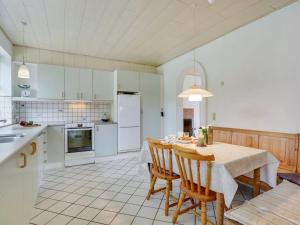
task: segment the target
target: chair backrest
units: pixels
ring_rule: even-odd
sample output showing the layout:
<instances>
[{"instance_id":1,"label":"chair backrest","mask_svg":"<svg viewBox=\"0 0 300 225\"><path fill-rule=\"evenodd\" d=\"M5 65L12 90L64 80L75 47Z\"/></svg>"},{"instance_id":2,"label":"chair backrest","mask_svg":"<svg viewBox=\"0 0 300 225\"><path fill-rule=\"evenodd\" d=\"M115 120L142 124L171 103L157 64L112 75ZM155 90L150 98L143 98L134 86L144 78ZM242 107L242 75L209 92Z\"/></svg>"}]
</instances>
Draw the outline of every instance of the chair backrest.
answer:
<instances>
[{"instance_id":1,"label":"chair backrest","mask_svg":"<svg viewBox=\"0 0 300 225\"><path fill-rule=\"evenodd\" d=\"M173 173L172 155L173 153L173 146L174 145L170 144L163 143L158 140L147 138L148 143L152 161L153 165L153 169L160 173L165 175L165 176L174 174Z\"/></svg>"},{"instance_id":2,"label":"chair backrest","mask_svg":"<svg viewBox=\"0 0 300 225\"><path fill-rule=\"evenodd\" d=\"M197 153L195 149L188 148L177 145L174 145L174 150L179 171L182 183L187 189L193 191L191 192L196 192L200 195L208 196L210 190L211 178L212 162L215 160L214 155L202 155ZM206 162L206 174L202 175L200 170L201 162ZM205 175L205 190L202 194L201 183L201 176ZM192 163L193 161L196 163L197 167L196 171L193 171ZM198 190L195 190L194 184L198 184L197 185ZM196 178L192 175L197 174Z\"/></svg>"}]
</instances>

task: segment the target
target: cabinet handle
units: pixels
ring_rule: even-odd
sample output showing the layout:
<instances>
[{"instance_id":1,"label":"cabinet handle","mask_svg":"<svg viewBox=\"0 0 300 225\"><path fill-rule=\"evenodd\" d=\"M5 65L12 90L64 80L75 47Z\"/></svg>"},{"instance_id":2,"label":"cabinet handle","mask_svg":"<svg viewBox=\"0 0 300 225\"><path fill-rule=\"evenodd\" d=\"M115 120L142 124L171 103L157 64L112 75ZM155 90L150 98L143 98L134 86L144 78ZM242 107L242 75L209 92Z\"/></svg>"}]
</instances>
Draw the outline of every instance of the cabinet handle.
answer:
<instances>
[{"instance_id":1,"label":"cabinet handle","mask_svg":"<svg viewBox=\"0 0 300 225\"><path fill-rule=\"evenodd\" d=\"M31 143L32 151L30 154L30 155L34 155L36 152L37 151L36 144L37 143L33 142Z\"/></svg>"},{"instance_id":2,"label":"cabinet handle","mask_svg":"<svg viewBox=\"0 0 300 225\"><path fill-rule=\"evenodd\" d=\"M47 142L43 142L43 144L47 144Z\"/></svg>"},{"instance_id":3,"label":"cabinet handle","mask_svg":"<svg viewBox=\"0 0 300 225\"><path fill-rule=\"evenodd\" d=\"M27 165L27 157L25 153L20 153L20 156L24 157L23 158L23 165L20 165L20 168L25 168Z\"/></svg>"}]
</instances>

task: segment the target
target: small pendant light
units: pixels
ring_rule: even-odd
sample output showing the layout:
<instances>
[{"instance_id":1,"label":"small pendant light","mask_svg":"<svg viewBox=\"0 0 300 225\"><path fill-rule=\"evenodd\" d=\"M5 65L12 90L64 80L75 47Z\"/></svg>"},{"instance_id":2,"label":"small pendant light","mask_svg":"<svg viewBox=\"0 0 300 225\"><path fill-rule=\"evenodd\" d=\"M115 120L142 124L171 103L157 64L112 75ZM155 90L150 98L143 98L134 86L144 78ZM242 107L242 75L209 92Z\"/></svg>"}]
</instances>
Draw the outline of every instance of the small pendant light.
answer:
<instances>
[{"instance_id":1,"label":"small pendant light","mask_svg":"<svg viewBox=\"0 0 300 225\"><path fill-rule=\"evenodd\" d=\"M19 68L18 73L18 77L21 78L29 79L30 77L30 72L26 64L25 65L25 61L24 50L23 53L23 61ZM22 22L23 30L23 47L24 45L24 29L27 24L26 22L22 21L21 24Z\"/></svg>"}]
</instances>

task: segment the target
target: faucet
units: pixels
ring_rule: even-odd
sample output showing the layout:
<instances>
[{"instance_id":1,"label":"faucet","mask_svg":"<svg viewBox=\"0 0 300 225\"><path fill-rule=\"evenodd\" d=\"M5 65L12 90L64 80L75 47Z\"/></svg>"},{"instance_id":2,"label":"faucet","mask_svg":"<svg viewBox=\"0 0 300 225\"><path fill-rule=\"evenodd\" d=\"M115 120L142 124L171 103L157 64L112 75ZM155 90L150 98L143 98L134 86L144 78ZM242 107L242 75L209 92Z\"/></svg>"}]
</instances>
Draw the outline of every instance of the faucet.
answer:
<instances>
[{"instance_id":1,"label":"faucet","mask_svg":"<svg viewBox=\"0 0 300 225\"><path fill-rule=\"evenodd\" d=\"M0 121L1 122L6 123L8 121L5 119L1 120Z\"/></svg>"}]
</instances>

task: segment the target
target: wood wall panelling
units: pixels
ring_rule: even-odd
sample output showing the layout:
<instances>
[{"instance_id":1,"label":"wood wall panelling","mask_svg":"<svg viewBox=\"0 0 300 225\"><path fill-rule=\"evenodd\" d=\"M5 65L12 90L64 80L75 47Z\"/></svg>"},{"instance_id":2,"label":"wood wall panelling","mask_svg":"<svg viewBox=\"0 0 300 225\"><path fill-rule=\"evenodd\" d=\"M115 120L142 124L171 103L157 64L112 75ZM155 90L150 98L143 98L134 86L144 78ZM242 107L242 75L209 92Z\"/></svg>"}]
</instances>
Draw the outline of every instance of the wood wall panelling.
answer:
<instances>
[{"instance_id":1,"label":"wood wall panelling","mask_svg":"<svg viewBox=\"0 0 300 225\"><path fill-rule=\"evenodd\" d=\"M261 131L232 128L218 127L213 127L213 140L216 142L230 143L232 144L262 149L270 151L280 162L279 170L284 171L289 171L291 172L300 171L300 165L299 142L300 134L292 134L275 132Z\"/></svg>"},{"instance_id":2,"label":"wood wall panelling","mask_svg":"<svg viewBox=\"0 0 300 225\"><path fill-rule=\"evenodd\" d=\"M297 167L297 172L300 172L300 134L296 135L298 136L296 142L296 146L297 150L296 148L297 154L297 165L296 163Z\"/></svg>"},{"instance_id":3,"label":"wood wall panelling","mask_svg":"<svg viewBox=\"0 0 300 225\"><path fill-rule=\"evenodd\" d=\"M213 141L217 142L230 143L231 145L232 141L232 132L230 131L214 130L213 131Z\"/></svg>"},{"instance_id":4,"label":"wood wall panelling","mask_svg":"<svg viewBox=\"0 0 300 225\"><path fill-rule=\"evenodd\" d=\"M259 138L257 134L248 134L236 132L233 132L232 137L232 144L237 145L239 145L249 147L258 148L258 146Z\"/></svg>"}]
</instances>

